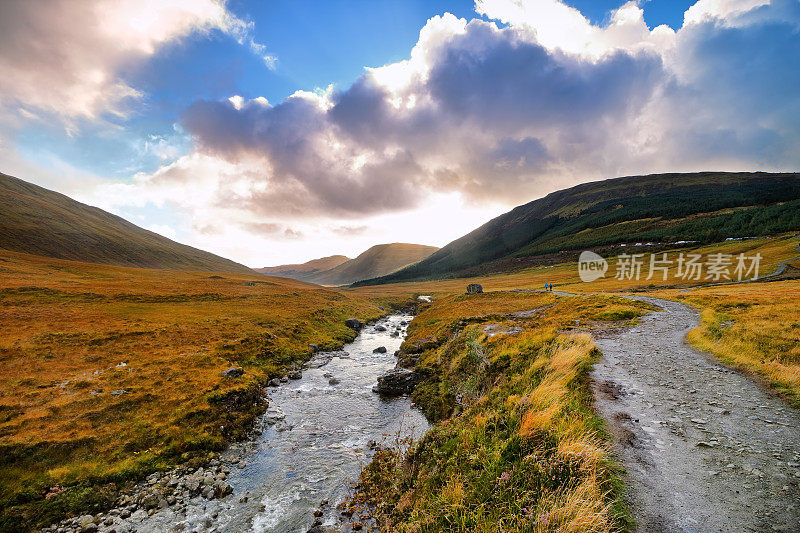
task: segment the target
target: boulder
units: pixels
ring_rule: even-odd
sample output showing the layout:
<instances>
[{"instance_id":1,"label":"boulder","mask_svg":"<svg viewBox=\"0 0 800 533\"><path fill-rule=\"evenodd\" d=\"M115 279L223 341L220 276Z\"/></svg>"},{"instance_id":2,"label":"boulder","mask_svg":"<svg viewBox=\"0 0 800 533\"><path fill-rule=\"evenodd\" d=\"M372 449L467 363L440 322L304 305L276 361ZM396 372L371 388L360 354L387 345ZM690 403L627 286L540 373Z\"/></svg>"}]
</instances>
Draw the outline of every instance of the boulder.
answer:
<instances>
[{"instance_id":1,"label":"boulder","mask_svg":"<svg viewBox=\"0 0 800 533\"><path fill-rule=\"evenodd\" d=\"M354 318L350 318L345 321L345 325L350 328L356 331L359 331L363 326L363 325L358 319Z\"/></svg>"},{"instance_id":2,"label":"boulder","mask_svg":"<svg viewBox=\"0 0 800 533\"><path fill-rule=\"evenodd\" d=\"M387 331L387 328L385 326L381 325L377 325L374 329L379 332L383 332Z\"/></svg>"},{"instance_id":3,"label":"boulder","mask_svg":"<svg viewBox=\"0 0 800 533\"><path fill-rule=\"evenodd\" d=\"M222 371L222 375L226 377L233 378L241 377L244 373L243 369L236 367L232 367Z\"/></svg>"},{"instance_id":4,"label":"boulder","mask_svg":"<svg viewBox=\"0 0 800 533\"><path fill-rule=\"evenodd\" d=\"M372 390L383 396L392 397L411 393L418 383L422 380L423 376L413 371L406 369L396 369L378 377L378 384Z\"/></svg>"},{"instance_id":5,"label":"boulder","mask_svg":"<svg viewBox=\"0 0 800 533\"><path fill-rule=\"evenodd\" d=\"M294 380L298 380L302 378L302 374L300 371L294 370L296 371L289 372L288 377L289 379Z\"/></svg>"},{"instance_id":6,"label":"boulder","mask_svg":"<svg viewBox=\"0 0 800 533\"><path fill-rule=\"evenodd\" d=\"M482 293L483 289L481 285L476 283L472 283L467 286L467 294L471 294Z\"/></svg>"},{"instance_id":7,"label":"boulder","mask_svg":"<svg viewBox=\"0 0 800 533\"><path fill-rule=\"evenodd\" d=\"M274 378L270 380L268 384L271 387L279 387L280 383L280 381L278 378Z\"/></svg>"},{"instance_id":8,"label":"boulder","mask_svg":"<svg viewBox=\"0 0 800 533\"><path fill-rule=\"evenodd\" d=\"M373 353L386 353L387 351L386 347L382 346L378 347L373 350Z\"/></svg>"}]
</instances>

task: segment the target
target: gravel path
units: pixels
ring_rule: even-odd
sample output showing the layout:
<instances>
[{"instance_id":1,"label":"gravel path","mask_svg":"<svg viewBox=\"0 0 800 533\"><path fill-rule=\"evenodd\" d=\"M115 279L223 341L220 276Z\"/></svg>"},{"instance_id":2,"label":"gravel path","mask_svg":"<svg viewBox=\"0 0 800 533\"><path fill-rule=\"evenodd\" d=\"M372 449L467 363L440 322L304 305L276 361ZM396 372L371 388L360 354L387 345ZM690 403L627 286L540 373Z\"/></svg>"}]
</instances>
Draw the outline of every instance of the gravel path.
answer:
<instances>
[{"instance_id":1,"label":"gravel path","mask_svg":"<svg viewBox=\"0 0 800 533\"><path fill-rule=\"evenodd\" d=\"M711 357L686 345L684 335L698 323L698 313L679 303L644 297L636 297L664 309L642 318L637 326L601 336L596 343L604 355L592 371L596 410L607 420L616 439L615 452L625 468L626 499L641 532L743 532L800 531L800 413L774 397L749 378L722 365Z\"/></svg>"}]
</instances>

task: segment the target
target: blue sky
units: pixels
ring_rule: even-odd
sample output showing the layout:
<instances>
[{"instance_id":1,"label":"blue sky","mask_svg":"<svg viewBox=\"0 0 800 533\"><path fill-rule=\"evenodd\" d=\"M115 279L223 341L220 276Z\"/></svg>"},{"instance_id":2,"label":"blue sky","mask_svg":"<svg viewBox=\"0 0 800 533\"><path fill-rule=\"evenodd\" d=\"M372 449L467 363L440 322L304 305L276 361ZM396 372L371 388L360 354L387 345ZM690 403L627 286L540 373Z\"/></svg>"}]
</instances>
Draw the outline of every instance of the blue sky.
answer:
<instances>
[{"instance_id":1,"label":"blue sky","mask_svg":"<svg viewBox=\"0 0 800 533\"><path fill-rule=\"evenodd\" d=\"M355 254L372 244L393 240L443 245L504 210L568 185L624 174L703 169L796 169L798 162L798 75L800 4L797 0L604 1L578 0L380 1L331 1L179 0L147 3L134 0L96 0L79 4L57 0L46 11L25 0L8 0L0 8L0 65L6 74L0 82L0 169L113 211L165 235L255 265L297 261L335 253Z\"/></svg>"},{"instance_id":2,"label":"blue sky","mask_svg":"<svg viewBox=\"0 0 800 533\"><path fill-rule=\"evenodd\" d=\"M148 61L124 69L119 74L133 86L147 95L143 104L129 119L113 121L124 129L116 131L100 131L87 125L77 134L67 137L59 124L37 124L22 130L17 138L18 149L29 158L40 161L64 161L80 169L115 178L126 178L137 172L152 172L165 161L144 148L153 136L169 139L176 149L176 156L189 152L191 143L173 128L183 111L197 99L220 100L237 93L247 99L263 96L275 104L298 90L312 90L330 85L347 86L361 74L366 66L375 67L405 59L418 38L420 30L431 16L447 12L466 19L476 17L472 1L396 0L378 2L367 0L341 0L326 2L315 0L252 1L236 0L228 4L230 11L254 23L253 37L278 58L275 69L268 68L260 58L244 49L233 39L218 32L196 36L166 46ZM683 14L692 2L675 0L652 0L643 5L645 20L651 28L664 23L678 29L683 21ZM625 2L594 0L574 0L568 3L598 25L607 22L610 12Z\"/></svg>"}]
</instances>

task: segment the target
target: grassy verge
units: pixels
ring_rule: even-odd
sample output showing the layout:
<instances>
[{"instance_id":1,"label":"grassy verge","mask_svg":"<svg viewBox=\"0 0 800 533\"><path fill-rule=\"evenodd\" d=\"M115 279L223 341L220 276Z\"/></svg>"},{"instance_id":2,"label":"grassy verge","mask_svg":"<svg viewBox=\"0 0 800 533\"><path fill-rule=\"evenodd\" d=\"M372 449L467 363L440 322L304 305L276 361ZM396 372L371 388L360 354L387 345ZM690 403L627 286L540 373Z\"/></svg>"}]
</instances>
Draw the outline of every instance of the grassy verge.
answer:
<instances>
[{"instance_id":1,"label":"grassy verge","mask_svg":"<svg viewBox=\"0 0 800 533\"><path fill-rule=\"evenodd\" d=\"M727 364L763 379L765 383L796 407L800 407L800 280L766 283L756 283L703 288L684 293L668 293L663 296L685 302L701 310L701 324L686 336L691 344L700 349L711 353Z\"/></svg>"},{"instance_id":2,"label":"grassy verge","mask_svg":"<svg viewBox=\"0 0 800 533\"><path fill-rule=\"evenodd\" d=\"M377 519L382 531L422 532L447 531L622 531L631 526L619 499L620 486L610 459L601 421L592 414L586 374L598 352L584 328L609 324L605 320L622 318L625 325L647 311L647 305L606 296L560 298L549 294L508 292L443 298L418 315L412 323L403 351L416 362L415 369L429 375L413 394L419 406L438 423L411 450L391 449L380 451L362 473L352 504Z\"/></svg>"},{"instance_id":3,"label":"grassy verge","mask_svg":"<svg viewBox=\"0 0 800 533\"><path fill-rule=\"evenodd\" d=\"M264 407L262 392L265 381L308 359L312 342L322 349L339 346L356 336L344 323L347 317L369 320L387 312L389 299L379 301L290 280L224 273L160 271L78 263L0 251L0 362L4 368L0 380L0 531L23 531L68 515L94 511L112 502L118 490L153 471L184 462L202 462L228 442L245 436ZM226 378L221 372L233 366L244 369L242 377Z\"/></svg>"}]
</instances>

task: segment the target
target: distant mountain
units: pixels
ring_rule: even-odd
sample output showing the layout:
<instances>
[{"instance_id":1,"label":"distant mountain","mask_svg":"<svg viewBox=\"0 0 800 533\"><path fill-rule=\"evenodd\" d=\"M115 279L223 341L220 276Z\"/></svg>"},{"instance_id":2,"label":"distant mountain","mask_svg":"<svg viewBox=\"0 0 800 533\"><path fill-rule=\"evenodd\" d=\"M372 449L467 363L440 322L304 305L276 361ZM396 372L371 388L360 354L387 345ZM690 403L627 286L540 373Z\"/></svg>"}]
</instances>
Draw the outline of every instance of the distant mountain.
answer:
<instances>
[{"instance_id":1,"label":"distant mountain","mask_svg":"<svg viewBox=\"0 0 800 533\"><path fill-rule=\"evenodd\" d=\"M285 277L305 281L311 281L313 277L321 273L334 268L350 260L347 256L340 255L331 256L312 260L301 264L293 264L270 267L258 268L254 270L260 273L272 276Z\"/></svg>"},{"instance_id":2,"label":"distant mountain","mask_svg":"<svg viewBox=\"0 0 800 533\"><path fill-rule=\"evenodd\" d=\"M469 275L518 268L532 258L614 244L640 241L673 242L684 240L712 242L731 237L767 235L800 229L800 173L742 173L700 172L700 173L635 176L588 183L556 192L513 209L449 244L418 263L389 275L356 283L362 285Z\"/></svg>"},{"instance_id":3,"label":"distant mountain","mask_svg":"<svg viewBox=\"0 0 800 533\"><path fill-rule=\"evenodd\" d=\"M20 252L63 259L123 266L170 269L253 273L248 267L213 254L179 243L135 225L117 216L97 208L80 203L66 196L4 174L0 174L0 248Z\"/></svg>"},{"instance_id":4,"label":"distant mountain","mask_svg":"<svg viewBox=\"0 0 800 533\"><path fill-rule=\"evenodd\" d=\"M386 275L406 266L413 264L427 257L439 248L415 244L397 243L392 243L373 246L355 258L345 261L330 269L312 273L300 272L295 275L288 275L294 269L285 267L305 267L317 261L324 261L332 258L325 258L311 261L302 265L290 265L258 270L270 275L280 275L323 285L343 285L350 284L359 280ZM283 269L281 274L263 271L273 269ZM337 259L345 256L332 256Z\"/></svg>"}]
</instances>

